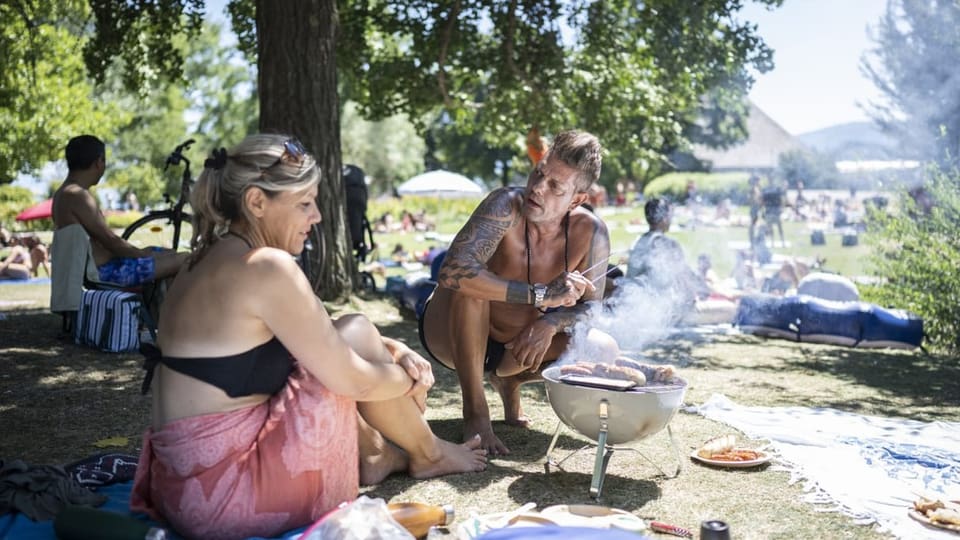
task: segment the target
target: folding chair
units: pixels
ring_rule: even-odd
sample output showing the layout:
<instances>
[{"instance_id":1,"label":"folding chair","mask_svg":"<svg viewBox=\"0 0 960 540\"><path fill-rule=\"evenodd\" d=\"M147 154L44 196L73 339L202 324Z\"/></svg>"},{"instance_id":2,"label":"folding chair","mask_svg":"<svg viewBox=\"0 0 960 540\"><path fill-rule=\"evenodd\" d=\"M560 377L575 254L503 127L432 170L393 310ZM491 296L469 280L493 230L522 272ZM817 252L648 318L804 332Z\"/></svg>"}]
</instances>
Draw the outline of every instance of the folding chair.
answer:
<instances>
[{"instance_id":1,"label":"folding chair","mask_svg":"<svg viewBox=\"0 0 960 540\"><path fill-rule=\"evenodd\" d=\"M98 271L92 253L89 236L80 224L74 224L55 230L50 250L51 258L51 285L50 308L51 312L60 314L62 318L62 331L69 336L74 332L77 314L85 290L121 290L137 294L143 306L141 310L141 319L155 340L156 334L156 325L152 317L144 296L144 286L126 287L113 283L99 281Z\"/></svg>"}]
</instances>

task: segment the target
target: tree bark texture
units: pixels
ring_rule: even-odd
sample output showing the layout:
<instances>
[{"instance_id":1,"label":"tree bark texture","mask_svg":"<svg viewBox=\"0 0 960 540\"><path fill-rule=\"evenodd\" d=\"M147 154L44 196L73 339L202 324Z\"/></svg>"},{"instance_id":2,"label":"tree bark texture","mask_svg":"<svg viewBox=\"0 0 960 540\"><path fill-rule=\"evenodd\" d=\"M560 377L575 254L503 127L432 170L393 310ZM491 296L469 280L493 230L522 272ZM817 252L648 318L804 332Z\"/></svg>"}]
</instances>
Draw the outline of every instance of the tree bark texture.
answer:
<instances>
[{"instance_id":1,"label":"tree bark texture","mask_svg":"<svg viewBox=\"0 0 960 540\"><path fill-rule=\"evenodd\" d=\"M324 300L342 299L352 292L352 285L357 266L351 246L345 216L345 198L341 172L340 136L336 65L336 38L338 19L336 0L256 0L256 16L258 51L260 114L260 131L288 133L298 138L315 157L321 174L317 203L323 218L310 237L314 249L304 252L308 276L315 291Z\"/></svg>"}]
</instances>

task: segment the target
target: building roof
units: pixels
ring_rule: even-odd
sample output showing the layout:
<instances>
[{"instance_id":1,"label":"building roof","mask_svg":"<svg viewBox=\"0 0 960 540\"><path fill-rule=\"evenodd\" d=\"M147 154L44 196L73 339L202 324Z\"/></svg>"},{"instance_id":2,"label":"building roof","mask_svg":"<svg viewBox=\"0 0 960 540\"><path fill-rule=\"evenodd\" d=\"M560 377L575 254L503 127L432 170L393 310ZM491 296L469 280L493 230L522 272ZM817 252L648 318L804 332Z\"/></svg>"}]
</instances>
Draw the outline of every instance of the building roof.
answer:
<instances>
[{"instance_id":1,"label":"building roof","mask_svg":"<svg viewBox=\"0 0 960 540\"><path fill-rule=\"evenodd\" d=\"M741 144L725 149L715 149L700 145L694 145L694 156L708 166L711 171L752 170L771 170L777 167L780 154L792 150L805 149L804 145L784 129L752 102L750 102L747 123L748 139Z\"/></svg>"}]
</instances>

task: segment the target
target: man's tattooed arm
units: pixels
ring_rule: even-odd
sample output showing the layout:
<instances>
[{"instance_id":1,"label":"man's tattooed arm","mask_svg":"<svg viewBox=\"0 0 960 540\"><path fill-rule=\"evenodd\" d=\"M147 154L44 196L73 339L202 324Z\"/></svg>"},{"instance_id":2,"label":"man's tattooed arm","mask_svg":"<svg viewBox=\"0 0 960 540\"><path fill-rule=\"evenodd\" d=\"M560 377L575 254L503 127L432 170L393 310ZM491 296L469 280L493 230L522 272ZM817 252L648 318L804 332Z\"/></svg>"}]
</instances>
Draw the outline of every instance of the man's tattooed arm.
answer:
<instances>
[{"instance_id":1,"label":"man's tattooed arm","mask_svg":"<svg viewBox=\"0 0 960 540\"><path fill-rule=\"evenodd\" d=\"M463 286L462 281L476 278L486 271L486 264L493 255L508 230L520 220L519 205L515 196L515 191L509 188L501 188L491 193L478 207L454 239L446 255L438 275L438 285L458 291ZM512 280L507 282L507 287L503 297L506 302L532 304L531 288L524 282Z\"/></svg>"}]
</instances>

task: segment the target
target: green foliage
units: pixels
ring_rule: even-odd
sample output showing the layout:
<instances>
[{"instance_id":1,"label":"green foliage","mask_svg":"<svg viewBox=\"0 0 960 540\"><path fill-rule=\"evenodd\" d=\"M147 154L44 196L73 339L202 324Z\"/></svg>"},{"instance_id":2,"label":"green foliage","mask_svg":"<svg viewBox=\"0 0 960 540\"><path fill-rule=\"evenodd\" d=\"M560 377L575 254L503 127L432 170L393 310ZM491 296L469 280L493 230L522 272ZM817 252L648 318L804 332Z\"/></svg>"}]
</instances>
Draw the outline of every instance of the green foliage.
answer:
<instances>
[{"instance_id":1,"label":"green foliage","mask_svg":"<svg viewBox=\"0 0 960 540\"><path fill-rule=\"evenodd\" d=\"M162 81L180 81L182 76L184 54L182 49L177 47L174 37L183 35L194 36L200 31L203 22L204 0L90 0L95 32L91 40L84 44L83 53L88 69L98 82L103 82L110 67L119 63L122 67L121 77L125 87L132 91L140 91L152 88Z\"/></svg>"},{"instance_id":2,"label":"green foliage","mask_svg":"<svg viewBox=\"0 0 960 540\"><path fill-rule=\"evenodd\" d=\"M687 196L687 183L692 180L695 184L697 194L706 202L713 204L725 199L731 199L734 203L742 204L749 198L748 174L741 172L719 173L687 172L673 172L658 177L648 183L643 192L646 198L659 197L664 197L674 201L684 201Z\"/></svg>"},{"instance_id":3,"label":"green foliage","mask_svg":"<svg viewBox=\"0 0 960 540\"><path fill-rule=\"evenodd\" d=\"M118 231L122 231L138 219L139 219L145 214L135 211L126 211L128 212L114 213L109 213L105 215L105 218L109 227Z\"/></svg>"},{"instance_id":4,"label":"green foliage","mask_svg":"<svg viewBox=\"0 0 960 540\"><path fill-rule=\"evenodd\" d=\"M693 140L714 145L730 144L743 137L743 99L752 81L748 67L763 72L771 68L771 52L756 35L756 27L736 17L742 3L730 0L629 2L625 1L520 2L476 0L419 2L414 11L405 0L388 0L378 3L340 0L341 36L338 46L338 71L346 96L358 102L364 115L380 119L404 110L419 123L441 105L451 127L462 134L480 133L489 148L508 148L522 155L523 144L517 144L532 126L549 135L573 126L596 133L608 150L605 185L619 177L646 178L659 168L663 156ZM781 0L760 0L769 6L778 6Z\"/></svg>"},{"instance_id":5,"label":"green foliage","mask_svg":"<svg viewBox=\"0 0 960 540\"><path fill-rule=\"evenodd\" d=\"M12 182L17 174L35 171L49 161L61 158L66 141L72 136L82 133L109 133L129 120L130 116L125 110L101 98L88 81L83 63L78 52L87 42L77 21L87 19L89 11L84 1L49 0L45 2L22 3L19 10L8 4L0 5L0 144L0 184Z\"/></svg>"},{"instance_id":6,"label":"green foliage","mask_svg":"<svg viewBox=\"0 0 960 540\"><path fill-rule=\"evenodd\" d=\"M111 167L105 177L104 185L116 189L122 194L133 192L142 205L155 206L163 202L163 194L168 193L173 199L179 195L181 167L172 167L164 174L165 160L174 147L188 138L194 138L197 142L187 154L192 164L192 172L195 177L206 154L215 146L230 147L256 128L257 116L256 94L252 91L256 75L250 67L235 61L239 55L237 49L221 44L221 27L213 25L205 28L201 34L189 40L179 35L175 41L178 49L185 51L186 61L184 69L189 81L185 88L178 84L165 83L133 95L126 91L119 77L120 69L111 69L105 82L110 88L115 100L136 113L134 118L109 141L112 151ZM187 111L192 107L197 118L196 133L192 134L186 120Z\"/></svg>"},{"instance_id":7,"label":"green foliage","mask_svg":"<svg viewBox=\"0 0 960 540\"><path fill-rule=\"evenodd\" d=\"M0 224L10 229L15 221L15 216L27 208L35 204L33 193L28 189L24 187L0 184Z\"/></svg>"},{"instance_id":8,"label":"green foliage","mask_svg":"<svg viewBox=\"0 0 960 540\"><path fill-rule=\"evenodd\" d=\"M477 198L452 198L448 199L434 197L407 196L400 198L388 198L374 199L369 202L367 215L369 220L373 222L385 214L390 214L396 223L399 223L405 211L416 213L423 211L427 217L437 224L452 222L458 224L457 229L464 224L476 208L481 199Z\"/></svg>"},{"instance_id":9,"label":"green foliage","mask_svg":"<svg viewBox=\"0 0 960 540\"><path fill-rule=\"evenodd\" d=\"M872 103L869 112L884 130L900 139L902 151L909 156L930 159L943 163L960 157L960 84L956 75L956 65L960 52L960 2L948 0L891 0L884 15L875 27L874 36L877 46L862 63L864 70L884 96L883 102Z\"/></svg>"},{"instance_id":10,"label":"green foliage","mask_svg":"<svg viewBox=\"0 0 960 540\"><path fill-rule=\"evenodd\" d=\"M359 116L354 103L346 102L341 119L341 136L342 162L358 165L372 180L370 187L371 194L390 193L395 186L411 177L424 171L423 155L425 148L423 140L416 132L411 122L402 113L377 121L368 121Z\"/></svg>"},{"instance_id":11,"label":"green foliage","mask_svg":"<svg viewBox=\"0 0 960 540\"><path fill-rule=\"evenodd\" d=\"M875 274L883 278L883 284L863 292L867 299L882 305L906 309L923 317L925 330L933 346L951 354L960 353L960 271L960 237L956 234L960 223L960 171L953 169L948 172L934 168L928 171L926 188L934 202L931 212L925 213L907 193L902 193L899 207L904 210L896 215L876 212L871 215L871 233L867 238L874 250L871 260L875 268Z\"/></svg>"},{"instance_id":12,"label":"green foliage","mask_svg":"<svg viewBox=\"0 0 960 540\"><path fill-rule=\"evenodd\" d=\"M798 181L802 181L806 189L823 189L836 187L839 174L832 159L818 152L811 150L799 149L785 152L779 155L776 176L786 181L789 187L796 187Z\"/></svg>"},{"instance_id":13,"label":"green foliage","mask_svg":"<svg viewBox=\"0 0 960 540\"><path fill-rule=\"evenodd\" d=\"M240 142L245 136L258 130L259 111L256 64L248 61L236 46L223 44L223 28L216 24L205 24L201 33L188 41L186 45L187 54L184 72L188 83L186 91L191 110L199 116L195 129L198 148L206 155L215 147L229 147ZM170 141L170 149L176 144Z\"/></svg>"}]
</instances>

